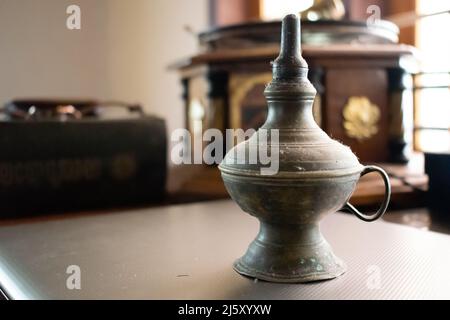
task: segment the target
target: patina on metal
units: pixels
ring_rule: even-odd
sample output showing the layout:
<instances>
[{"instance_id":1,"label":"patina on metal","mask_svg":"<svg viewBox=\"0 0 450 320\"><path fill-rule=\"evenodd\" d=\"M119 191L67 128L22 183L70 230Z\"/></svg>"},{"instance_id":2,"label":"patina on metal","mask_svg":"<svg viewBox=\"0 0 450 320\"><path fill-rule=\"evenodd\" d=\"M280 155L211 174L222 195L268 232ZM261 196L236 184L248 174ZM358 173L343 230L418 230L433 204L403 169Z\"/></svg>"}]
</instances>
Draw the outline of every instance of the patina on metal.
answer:
<instances>
[{"instance_id":1,"label":"patina on metal","mask_svg":"<svg viewBox=\"0 0 450 320\"><path fill-rule=\"evenodd\" d=\"M281 53L273 63L273 78L264 93L268 103L268 118L259 131L249 139L230 150L219 167L226 187L231 196L245 212L260 219L260 231L256 238L250 245L245 255L235 262L234 269L241 274L268 281L279 282L307 282L334 278L344 273L346 268L344 263L334 254L331 247L324 238L319 229L319 222L326 215L346 207L363 221L374 221L383 215L387 208L390 198L390 186L388 176L381 168L373 166L363 167L349 148L330 138L314 121L312 107L316 91L307 78L308 66L300 53L300 22L297 14L284 17L282 28ZM374 171L380 173L385 183L385 197L379 210L373 215L362 214L348 202L361 176ZM260 163L253 163L240 157L250 154L261 147L255 140L261 130L279 129L279 171L273 175L262 175L260 169L266 166ZM268 141L266 148L273 142Z\"/></svg>"}]
</instances>

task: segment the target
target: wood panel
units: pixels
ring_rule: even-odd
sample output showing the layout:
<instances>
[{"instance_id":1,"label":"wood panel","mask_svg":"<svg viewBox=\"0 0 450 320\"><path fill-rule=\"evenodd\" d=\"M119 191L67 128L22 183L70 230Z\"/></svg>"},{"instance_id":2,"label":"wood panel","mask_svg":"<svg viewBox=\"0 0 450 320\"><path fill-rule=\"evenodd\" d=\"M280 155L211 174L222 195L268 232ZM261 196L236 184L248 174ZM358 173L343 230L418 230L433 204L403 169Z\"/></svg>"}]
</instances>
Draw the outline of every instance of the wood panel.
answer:
<instances>
[{"instance_id":1,"label":"wood panel","mask_svg":"<svg viewBox=\"0 0 450 320\"><path fill-rule=\"evenodd\" d=\"M387 4L387 11L390 16L412 12L416 12L416 0L404 0L400 1L389 1ZM411 25L412 26L404 27L400 28L399 42L412 45L416 45L416 29L415 24Z\"/></svg>"},{"instance_id":2,"label":"wood panel","mask_svg":"<svg viewBox=\"0 0 450 320\"><path fill-rule=\"evenodd\" d=\"M326 107L323 110L323 123L325 131L330 134L333 138L338 140L351 147L352 151L355 152L361 161L385 161L388 157L389 126L387 97L388 85L387 72L382 69L334 69L332 68L327 70L325 78L326 85L325 100ZM380 118L378 124L378 133L370 138L361 141L348 137L343 126L344 121L343 114L343 109L351 96L363 96L368 98L371 102L379 107L380 111Z\"/></svg>"},{"instance_id":3,"label":"wood panel","mask_svg":"<svg viewBox=\"0 0 450 320\"><path fill-rule=\"evenodd\" d=\"M232 24L240 23L252 20L256 20L260 18L260 0L210 0L209 4L210 6L210 26L222 26Z\"/></svg>"}]
</instances>

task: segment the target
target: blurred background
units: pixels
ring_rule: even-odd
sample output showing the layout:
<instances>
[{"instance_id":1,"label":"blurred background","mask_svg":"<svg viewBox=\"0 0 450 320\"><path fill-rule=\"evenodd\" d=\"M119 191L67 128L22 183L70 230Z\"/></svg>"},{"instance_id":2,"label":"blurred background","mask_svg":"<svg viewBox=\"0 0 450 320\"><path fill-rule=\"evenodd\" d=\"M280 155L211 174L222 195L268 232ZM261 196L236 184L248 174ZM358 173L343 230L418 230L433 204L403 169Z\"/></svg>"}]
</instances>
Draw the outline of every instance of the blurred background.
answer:
<instances>
[{"instance_id":1,"label":"blurred background","mask_svg":"<svg viewBox=\"0 0 450 320\"><path fill-rule=\"evenodd\" d=\"M450 208L442 199L449 195L450 109L450 39L446 33L450 28L450 1L434 0L318 0L135 0L128 2L117 0L0 0L0 103L3 107L0 125L3 153L0 160L0 191L4 214L40 213L96 207L101 208L141 204L165 204L228 198L216 167L205 165L174 165L170 158L172 131L184 127L195 137L208 128L259 128L266 116L263 88L270 79L270 63L278 52L280 20L286 13L299 13L302 17L303 53L310 66L310 79L319 92L313 108L316 120L328 134L350 146L363 163L379 163L389 171L393 186L392 208L399 213L390 215L393 220L428 228L432 225L431 209L441 212L438 217L449 217ZM367 177L360 185L352 201L361 207L375 208L383 195L383 184L374 177Z\"/></svg>"},{"instance_id":2,"label":"blurred background","mask_svg":"<svg viewBox=\"0 0 450 320\"><path fill-rule=\"evenodd\" d=\"M142 104L146 110L159 115L167 119L169 131L182 126L182 111L181 90L176 73L166 71L168 65L178 59L196 52L197 46L195 36L186 31L186 25L197 31L205 29L208 25L209 4L207 0L196 0L188 2L156 0L155 1L137 0L129 4L119 0L74 1L46 0L36 1L20 0L16 1L2 0L0 4L0 38L2 45L2 53L0 59L0 68L3 74L0 89L0 100L3 104L15 98L27 97L40 98L62 97L67 98L96 98L102 100L119 100ZM66 7L75 4L81 8L81 30L68 30L65 22L69 16L66 12Z\"/></svg>"},{"instance_id":3,"label":"blurred background","mask_svg":"<svg viewBox=\"0 0 450 320\"><path fill-rule=\"evenodd\" d=\"M169 130L183 126L183 112L173 112L182 109L182 102L179 98L182 92L176 73L167 71L167 67L178 59L192 55L198 51L198 42L194 33L204 31L212 26L222 26L250 21L279 19L288 12L298 12L312 5L311 0L194 0L187 3L171 0L135 0L131 5L118 0L75 1L53 0L29 1L25 0L1 0L0 5L0 37L2 44L0 63L3 76L0 88L0 101L4 103L16 97L97 97L101 99L139 102L148 110L163 117L167 120ZM423 69L427 71L444 71L449 69L450 44L442 30L448 30L450 22L448 13L415 20L413 14L422 15L449 10L449 1L430 0L372 1L345 0L345 19L365 20L372 14L366 10L371 5L379 5L381 18L392 18L400 24L399 42L414 45L421 50ZM82 12L82 28L76 32L65 27L67 17L66 8L73 4L79 5ZM419 112L425 126L448 126L449 108L441 108L447 117L435 116L436 112ZM448 74L441 74L435 81L448 79ZM438 108L439 103L430 104L430 108ZM164 96L160 92L171 92Z\"/></svg>"}]
</instances>

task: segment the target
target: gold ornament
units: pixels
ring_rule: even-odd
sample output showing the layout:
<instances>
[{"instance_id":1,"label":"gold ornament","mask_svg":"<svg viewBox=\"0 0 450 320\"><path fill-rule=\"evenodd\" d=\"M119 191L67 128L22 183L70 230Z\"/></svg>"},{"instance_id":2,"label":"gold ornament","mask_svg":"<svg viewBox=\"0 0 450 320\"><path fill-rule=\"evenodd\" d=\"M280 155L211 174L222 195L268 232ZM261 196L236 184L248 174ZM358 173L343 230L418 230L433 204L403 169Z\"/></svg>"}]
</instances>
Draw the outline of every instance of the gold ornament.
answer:
<instances>
[{"instance_id":1,"label":"gold ornament","mask_svg":"<svg viewBox=\"0 0 450 320\"><path fill-rule=\"evenodd\" d=\"M347 135L352 138L356 139L360 141L368 139L378 133L378 127L377 125L380 118L380 108L374 104L366 97L350 97L343 110L344 123L343 124Z\"/></svg>"}]
</instances>

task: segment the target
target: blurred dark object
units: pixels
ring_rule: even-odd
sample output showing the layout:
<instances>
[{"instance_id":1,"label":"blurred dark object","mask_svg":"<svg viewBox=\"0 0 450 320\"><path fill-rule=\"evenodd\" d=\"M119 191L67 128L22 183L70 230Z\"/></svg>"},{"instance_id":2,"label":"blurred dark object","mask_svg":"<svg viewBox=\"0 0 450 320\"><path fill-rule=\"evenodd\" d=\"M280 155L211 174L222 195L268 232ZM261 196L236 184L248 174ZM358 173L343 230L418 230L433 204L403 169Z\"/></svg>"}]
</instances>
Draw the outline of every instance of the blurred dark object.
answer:
<instances>
[{"instance_id":1,"label":"blurred dark object","mask_svg":"<svg viewBox=\"0 0 450 320\"><path fill-rule=\"evenodd\" d=\"M429 177L428 206L432 211L432 213L447 219L450 220L450 153L425 153L425 170Z\"/></svg>"},{"instance_id":2,"label":"blurred dark object","mask_svg":"<svg viewBox=\"0 0 450 320\"><path fill-rule=\"evenodd\" d=\"M123 112L121 117L130 117L132 113L143 114L142 106L136 105L132 105L121 102L101 102L93 100L68 100L46 99L34 100L15 100L6 104L2 111L5 116L5 120L62 120L88 118L104 118L115 114L114 110L121 109Z\"/></svg>"},{"instance_id":3,"label":"blurred dark object","mask_svg":"<svg viewBox=\"0 0 450 320\"><path fill-rule=\"evenodd\" d=\"M48 100L24 101L9 102L3 111L5 117L4 121L0 121L0 181L0 217L23 214L34 214L52 211L72 210L141 204L162 201L165 194L166 166L166 130L164 120L144 114L139 106L118 103L121 114L95 101L64 101ZM34 108L35 112L25 117L19 114L30 114L29 110Z\"/></svg>"},{"instance_id":4,"label":"blurred dark object","mask_svg":"<svg viewBox=\"0 0 450 320\"><path fill-rule=\"evenodd\" d=\"M368 24L366 21L338 20L319 20L317 21L302 21L302 43L306 45L349 44L393 44L398 42L399 30L396 25L388 21L380 20L373 24ZM199 41L202 48L207 51L223 49L237 49L261 47L267 47L271 45L277 46L280 41L280 35L281 25L279 21L257 21L212 28L199 34Z\"/></svg>"}]
</instances>

